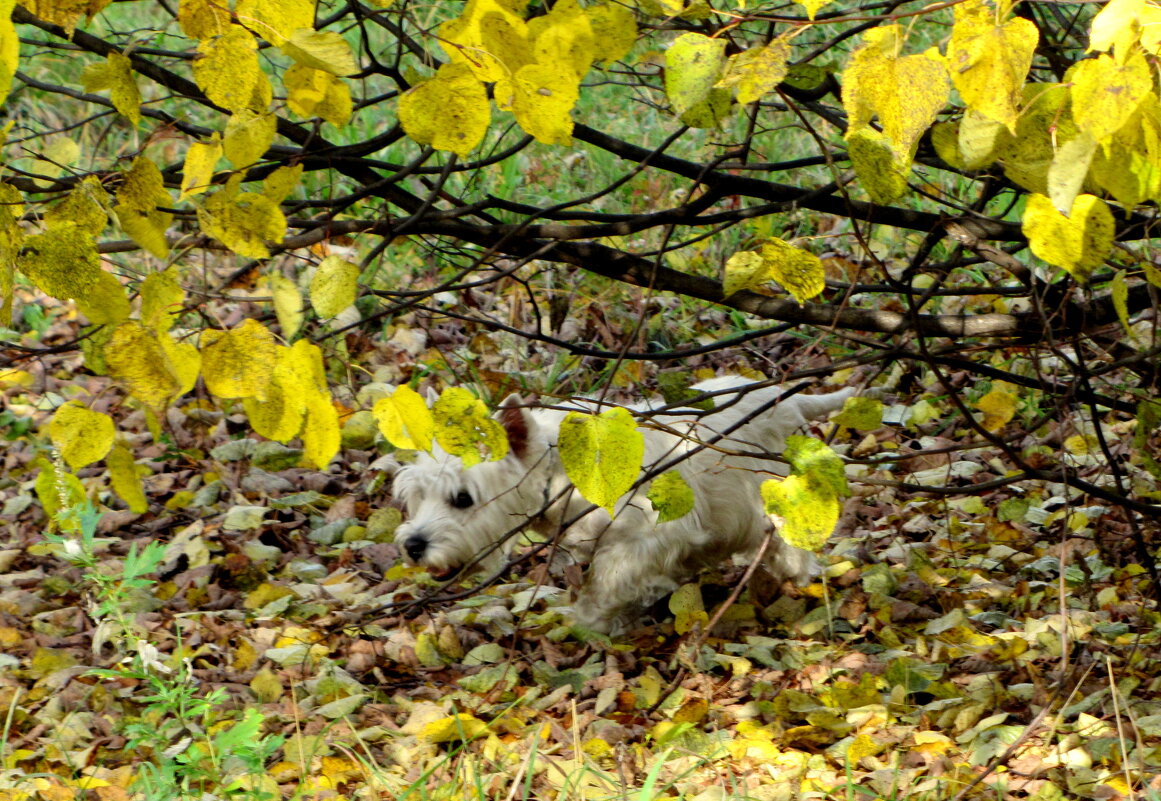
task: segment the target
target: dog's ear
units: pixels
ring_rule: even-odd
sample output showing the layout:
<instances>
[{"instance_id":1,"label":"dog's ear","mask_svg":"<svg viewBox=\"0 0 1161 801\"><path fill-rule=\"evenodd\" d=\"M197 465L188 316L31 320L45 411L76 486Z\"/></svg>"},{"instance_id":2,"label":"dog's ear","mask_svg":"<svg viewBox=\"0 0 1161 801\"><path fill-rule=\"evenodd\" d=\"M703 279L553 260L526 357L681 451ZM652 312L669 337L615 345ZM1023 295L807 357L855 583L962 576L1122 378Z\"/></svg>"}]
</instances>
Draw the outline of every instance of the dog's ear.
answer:
<instances>
[{"instance_id":1,"label":"dog's ear","mask_svg":"<svg viewBox=\"0 0 1161 801\"><path fill-rule=\"evenodd\" d=\"M511 394L501 403L497 414L497 418L505 430L507 435L510 453L519 459L523 459L528 452L531 432L535 425L523 399L518 394Z\"/></svg>"}]
</instances>

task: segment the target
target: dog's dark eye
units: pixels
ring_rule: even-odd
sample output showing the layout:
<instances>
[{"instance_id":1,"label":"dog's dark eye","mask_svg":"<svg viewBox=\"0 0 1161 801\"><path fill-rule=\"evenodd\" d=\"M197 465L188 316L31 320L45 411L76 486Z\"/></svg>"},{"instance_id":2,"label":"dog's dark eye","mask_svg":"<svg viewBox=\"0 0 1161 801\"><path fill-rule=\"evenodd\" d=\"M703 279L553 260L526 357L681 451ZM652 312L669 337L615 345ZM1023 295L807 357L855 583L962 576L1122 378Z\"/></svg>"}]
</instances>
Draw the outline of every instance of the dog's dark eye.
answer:
<instances>
[{"instance_id":1,"label":"dog's dark eye","mask_svg":"<svg viewBox=\"0 0 1161 801\"><path fill-rule=\"evenodd\" d=\"M465 509L471 507L474 502L470 494L466 491L461 490L453 497L451 502L453 507L460 509Z\"/></svg>"}]
</instances>

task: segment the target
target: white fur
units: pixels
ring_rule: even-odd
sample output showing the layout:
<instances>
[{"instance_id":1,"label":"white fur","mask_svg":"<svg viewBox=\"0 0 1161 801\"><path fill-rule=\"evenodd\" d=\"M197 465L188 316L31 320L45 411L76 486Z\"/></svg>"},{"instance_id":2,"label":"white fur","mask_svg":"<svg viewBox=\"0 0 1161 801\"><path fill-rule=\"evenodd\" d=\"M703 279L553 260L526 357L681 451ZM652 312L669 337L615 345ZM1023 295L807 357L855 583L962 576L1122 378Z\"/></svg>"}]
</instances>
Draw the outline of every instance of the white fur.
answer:
<instances>
[{"instance_id":1,"label":"white fur","mask_svg":"<svg viewBox=\"0 0 1161 801\"><path fill-rule=\"evenodd\" d=\"M761 503L759 485L771 476L785 474L785 466L762 455L781 453L787 437L808 422L838 409L855 392L851 388L824 395L796 394L778 402L782 387L758 387L742 377L727 376L700 383L693 388L702 393L718 392L713 412L658 413L640 427L645 439L644 471L711 442L676 467L695 493L695 509L677 520L661 523L647 496L648 481L618 501L613 518L600 508L586 513L563 533L562 544L577 560L590 564L573 613L578 622L600 631L618 631L633 620L642 609L676 587L699 569L757 549L772 525ZM590 506L570 485L555 445L567 409L524 409L508 398L498 416L508 430L512 451L503 459L464 468L460 460L437 449L400 468L394 490L407 507L408 521L399 527L395 541L409 558L443 578L472 563L476 569L493 570L500 568L514 538L509 535L529 525L548 536ZM818 574L814 556L773 536L764 561L775 578L804 582ZM596 411L596 401L581 401L567 407L583 411ZM749 417L754 416L721 439L715 438ZM653 408L647 404L633 408L642 413ZM543 514L537 514L550 499L556 499Z\"/></svg>"}]
</instances>

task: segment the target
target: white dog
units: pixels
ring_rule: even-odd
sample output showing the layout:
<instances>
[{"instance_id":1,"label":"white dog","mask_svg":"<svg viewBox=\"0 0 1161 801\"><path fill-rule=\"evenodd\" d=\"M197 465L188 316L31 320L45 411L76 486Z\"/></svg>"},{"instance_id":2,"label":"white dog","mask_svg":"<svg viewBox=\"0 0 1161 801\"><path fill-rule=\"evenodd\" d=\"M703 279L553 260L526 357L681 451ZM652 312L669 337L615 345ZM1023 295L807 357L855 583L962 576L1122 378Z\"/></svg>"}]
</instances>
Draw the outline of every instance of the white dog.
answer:
<instances>
[{"instance_id":1,"label":"white dog","mask_svg":"<svg viewBox=\"0 0 1161 801\"><path fill-rule=\"evenodd\" d=\"M783 451L786 438L808 422L841 408L853 388L823 395L795 394L780 400L784 390L733 376L712 379L693 386L699 393L713 393L714 409L706 413L690 408L644 415L644 473L683 454L691 454L676 467L695 494L695 507L685 516L662 524L646 494L649 482L642 482L616 504L614 516L590 506L571 486L555 448L561 423L570 409L592 413L599 408L595 401L580 401L563 408L526 409L514 395L503 402L498 417L508 434L509 453L502 459L464 468L459 458L436 450L399 469L393 490L406 506L409 519L397 530L396 543L412 562L426 567L436 578L450 578L466 566L495 571L502 563L516 532L529 526L546 535L557 536L561 525L579 516L563 533L561 544L578 560L589 564L573 613L578 623L602 632L620 631L651 603L677 587L697 571L736 554L755 551L772 525L763 507L758 486L772 474L783 475L787 469L769 456ZM764 560L776 580L807 581L818 573L814 556L773 537ZM648 403L633 409L649 413Z\"/></svg>"}]
</instances>

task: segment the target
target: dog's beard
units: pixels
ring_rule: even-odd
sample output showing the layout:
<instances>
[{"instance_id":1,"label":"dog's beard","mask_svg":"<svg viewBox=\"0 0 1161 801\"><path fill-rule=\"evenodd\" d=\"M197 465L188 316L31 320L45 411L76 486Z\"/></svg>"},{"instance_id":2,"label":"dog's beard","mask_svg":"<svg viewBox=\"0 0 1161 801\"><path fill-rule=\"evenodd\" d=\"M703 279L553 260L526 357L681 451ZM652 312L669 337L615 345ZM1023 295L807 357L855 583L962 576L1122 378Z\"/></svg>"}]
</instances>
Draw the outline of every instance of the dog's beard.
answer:
<instances>
[{"instance_id":1,"label":"dog's beard","mask_svg":"<svg viewBox=\"0 0 1161 801\"><path fill-rule=\"evenodd\" d=\"M395 543L410 561L427 569L438 580L449 580L459 575L497 570L511 549L513 532L528 524L536 511L542 491L533 491L532 478L518 462L510 459L480 464L466 471L459 458L443 454L432 456L423 454L416 462L401 469L395 480L395 491L403 500L409 516L396 532ZM469 498L470 506L456 508ZM420 553L418 542L425 544Z\"/></svg>"}]
</instances>

